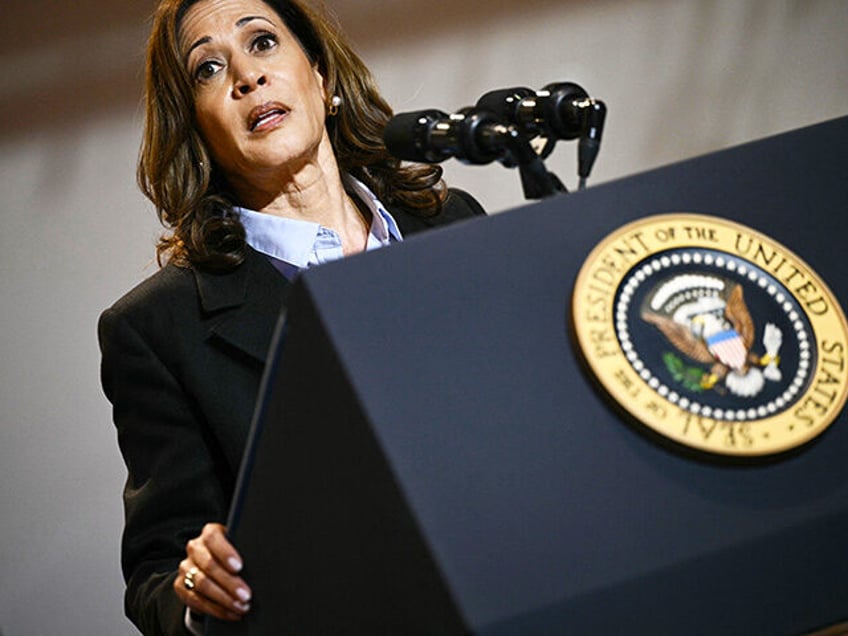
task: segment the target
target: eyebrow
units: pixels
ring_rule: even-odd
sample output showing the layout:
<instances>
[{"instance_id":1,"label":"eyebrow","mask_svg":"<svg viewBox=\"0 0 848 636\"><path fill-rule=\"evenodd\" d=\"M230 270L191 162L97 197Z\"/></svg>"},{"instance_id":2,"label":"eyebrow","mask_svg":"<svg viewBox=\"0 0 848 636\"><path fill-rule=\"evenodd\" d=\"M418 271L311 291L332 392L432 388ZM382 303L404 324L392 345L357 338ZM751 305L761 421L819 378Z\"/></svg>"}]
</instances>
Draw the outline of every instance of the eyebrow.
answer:
<instances>
[{"instance_id":1,"label":"eyebrow","mask_svg":"<svg viewBox=\"0 0 848 636\"><path fill-rule=\"evenodd\" d=\"M236 28L242 28L247 24L255 20L262 20L274 26L276 26L272 21L265 17L261 16L246 16L239 19L235 24ZM186 59L190 55L193 50L198 47L210 42L213 39L209 36L204 36L191 45L185 55Z\"/></svg>"}]
</instances>

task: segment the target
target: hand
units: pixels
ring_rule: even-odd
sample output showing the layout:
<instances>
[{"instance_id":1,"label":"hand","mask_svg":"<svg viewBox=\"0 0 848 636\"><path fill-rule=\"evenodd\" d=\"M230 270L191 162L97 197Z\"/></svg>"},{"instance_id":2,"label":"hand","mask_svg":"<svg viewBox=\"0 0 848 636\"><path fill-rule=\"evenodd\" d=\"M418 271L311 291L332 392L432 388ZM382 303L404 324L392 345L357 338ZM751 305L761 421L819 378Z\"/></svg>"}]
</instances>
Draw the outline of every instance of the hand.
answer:
<instances>
[{"instance_id":1,"label":"hand","mask_svg":"<svg viewBox=\"0 0 848 636\"><path fill-rule=\"evenodd\" d=\"M187 557L180 563L178 575L173 585L176 594L192 611L211 615L222 620L231 621L239 620L250 608L251 592L249 587L238 575L242 567L242 561L237 551L226 538L224 525L215 523L210 523L205 525L200 535L187 543L186 547ZM187 575L194 585L192 589L186 589Z\"/></svg>"}]
</instances>

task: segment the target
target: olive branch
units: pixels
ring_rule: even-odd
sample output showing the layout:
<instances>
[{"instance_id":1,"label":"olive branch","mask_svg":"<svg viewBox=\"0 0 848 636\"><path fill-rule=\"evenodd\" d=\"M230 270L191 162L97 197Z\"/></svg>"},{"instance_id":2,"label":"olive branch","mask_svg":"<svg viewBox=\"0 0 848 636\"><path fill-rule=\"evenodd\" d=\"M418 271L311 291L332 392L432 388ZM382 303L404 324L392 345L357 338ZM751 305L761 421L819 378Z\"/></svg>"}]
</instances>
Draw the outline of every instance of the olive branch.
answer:
<instances>
[{"instance_id":1,"label":"olive branch","mask_svg":"<svg viewBox=\"0 0 848 636\"><path fill-rule=\"evenodd\" d=\"M697 393L703 392L702 380L704 373L703 369L696 367L687 366L679 357L670 352L665 352L662 357L665 365L675 382L682 384L687 390Z\"/></svg>"}]
</instances>

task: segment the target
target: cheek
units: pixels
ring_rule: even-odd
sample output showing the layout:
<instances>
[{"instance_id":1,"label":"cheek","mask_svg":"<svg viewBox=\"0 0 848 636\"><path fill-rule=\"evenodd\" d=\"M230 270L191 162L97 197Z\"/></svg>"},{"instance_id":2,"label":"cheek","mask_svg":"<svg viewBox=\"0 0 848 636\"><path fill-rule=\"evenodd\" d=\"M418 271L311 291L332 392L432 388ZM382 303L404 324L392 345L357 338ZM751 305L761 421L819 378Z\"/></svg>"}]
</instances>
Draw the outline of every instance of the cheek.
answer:
<instances>
[{"instance_id":1,"label":"cheek","mask_svg":"<svg viewBox=\"0 0 848 636\"><path fill-rule=\"evenodd\" d=\"M198 99L195 106L195 117L198 129L210 152L216 155L216 150L226 145L232 134L227 125L227 119L223 110L219 108L213 108L210 100L202 99Z\"/></svg>"},{"instance_id":2,"label":"cheek","mask_svg":"<svg viewBox=\"0 0 848 636\"><path fill-rule=\"evenodd\" d=\"M194 108L194 116L196 124L204 139L208 134L212 125L213 119L212 114L209 108L208 101L202 97L196 97Z\"/></svg>"}]
</instances>

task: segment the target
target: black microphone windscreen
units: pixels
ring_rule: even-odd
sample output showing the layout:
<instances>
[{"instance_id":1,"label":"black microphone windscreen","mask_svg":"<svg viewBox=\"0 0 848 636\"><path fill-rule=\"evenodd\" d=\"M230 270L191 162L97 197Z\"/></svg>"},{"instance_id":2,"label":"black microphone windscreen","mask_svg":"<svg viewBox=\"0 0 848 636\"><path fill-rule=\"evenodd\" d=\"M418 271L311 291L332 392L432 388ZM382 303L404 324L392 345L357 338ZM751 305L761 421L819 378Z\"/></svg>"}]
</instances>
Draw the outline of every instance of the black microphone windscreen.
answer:
<instances>
[{"instance_id":1,"label":"black microphone windscreen","mask_svg":"<svg viewBox=\"0 0 848 636\"><path fill-rule=\"evenodd\" d=\"M431 162L440 160L434 157L427 141L430 127L440 120L447 119L447 115L435 109L403 113L394 116L388 123L383 134L383 138L389 153L401 160L420 162Z\"/></svg>"},{"instance_id":2,"label":"black microphone windscreen","mask_svg":"<svg viewBox=\"0 0 848 636\"><path fill-rule=\"evenodd\" d=\"M480 97L475 105L479 108L482 108L510 121L516 122L517 109L522 99L535 94L532 90L528 88L519 87L495 90L489 92Z\"/></svg>"}]
</instances>

